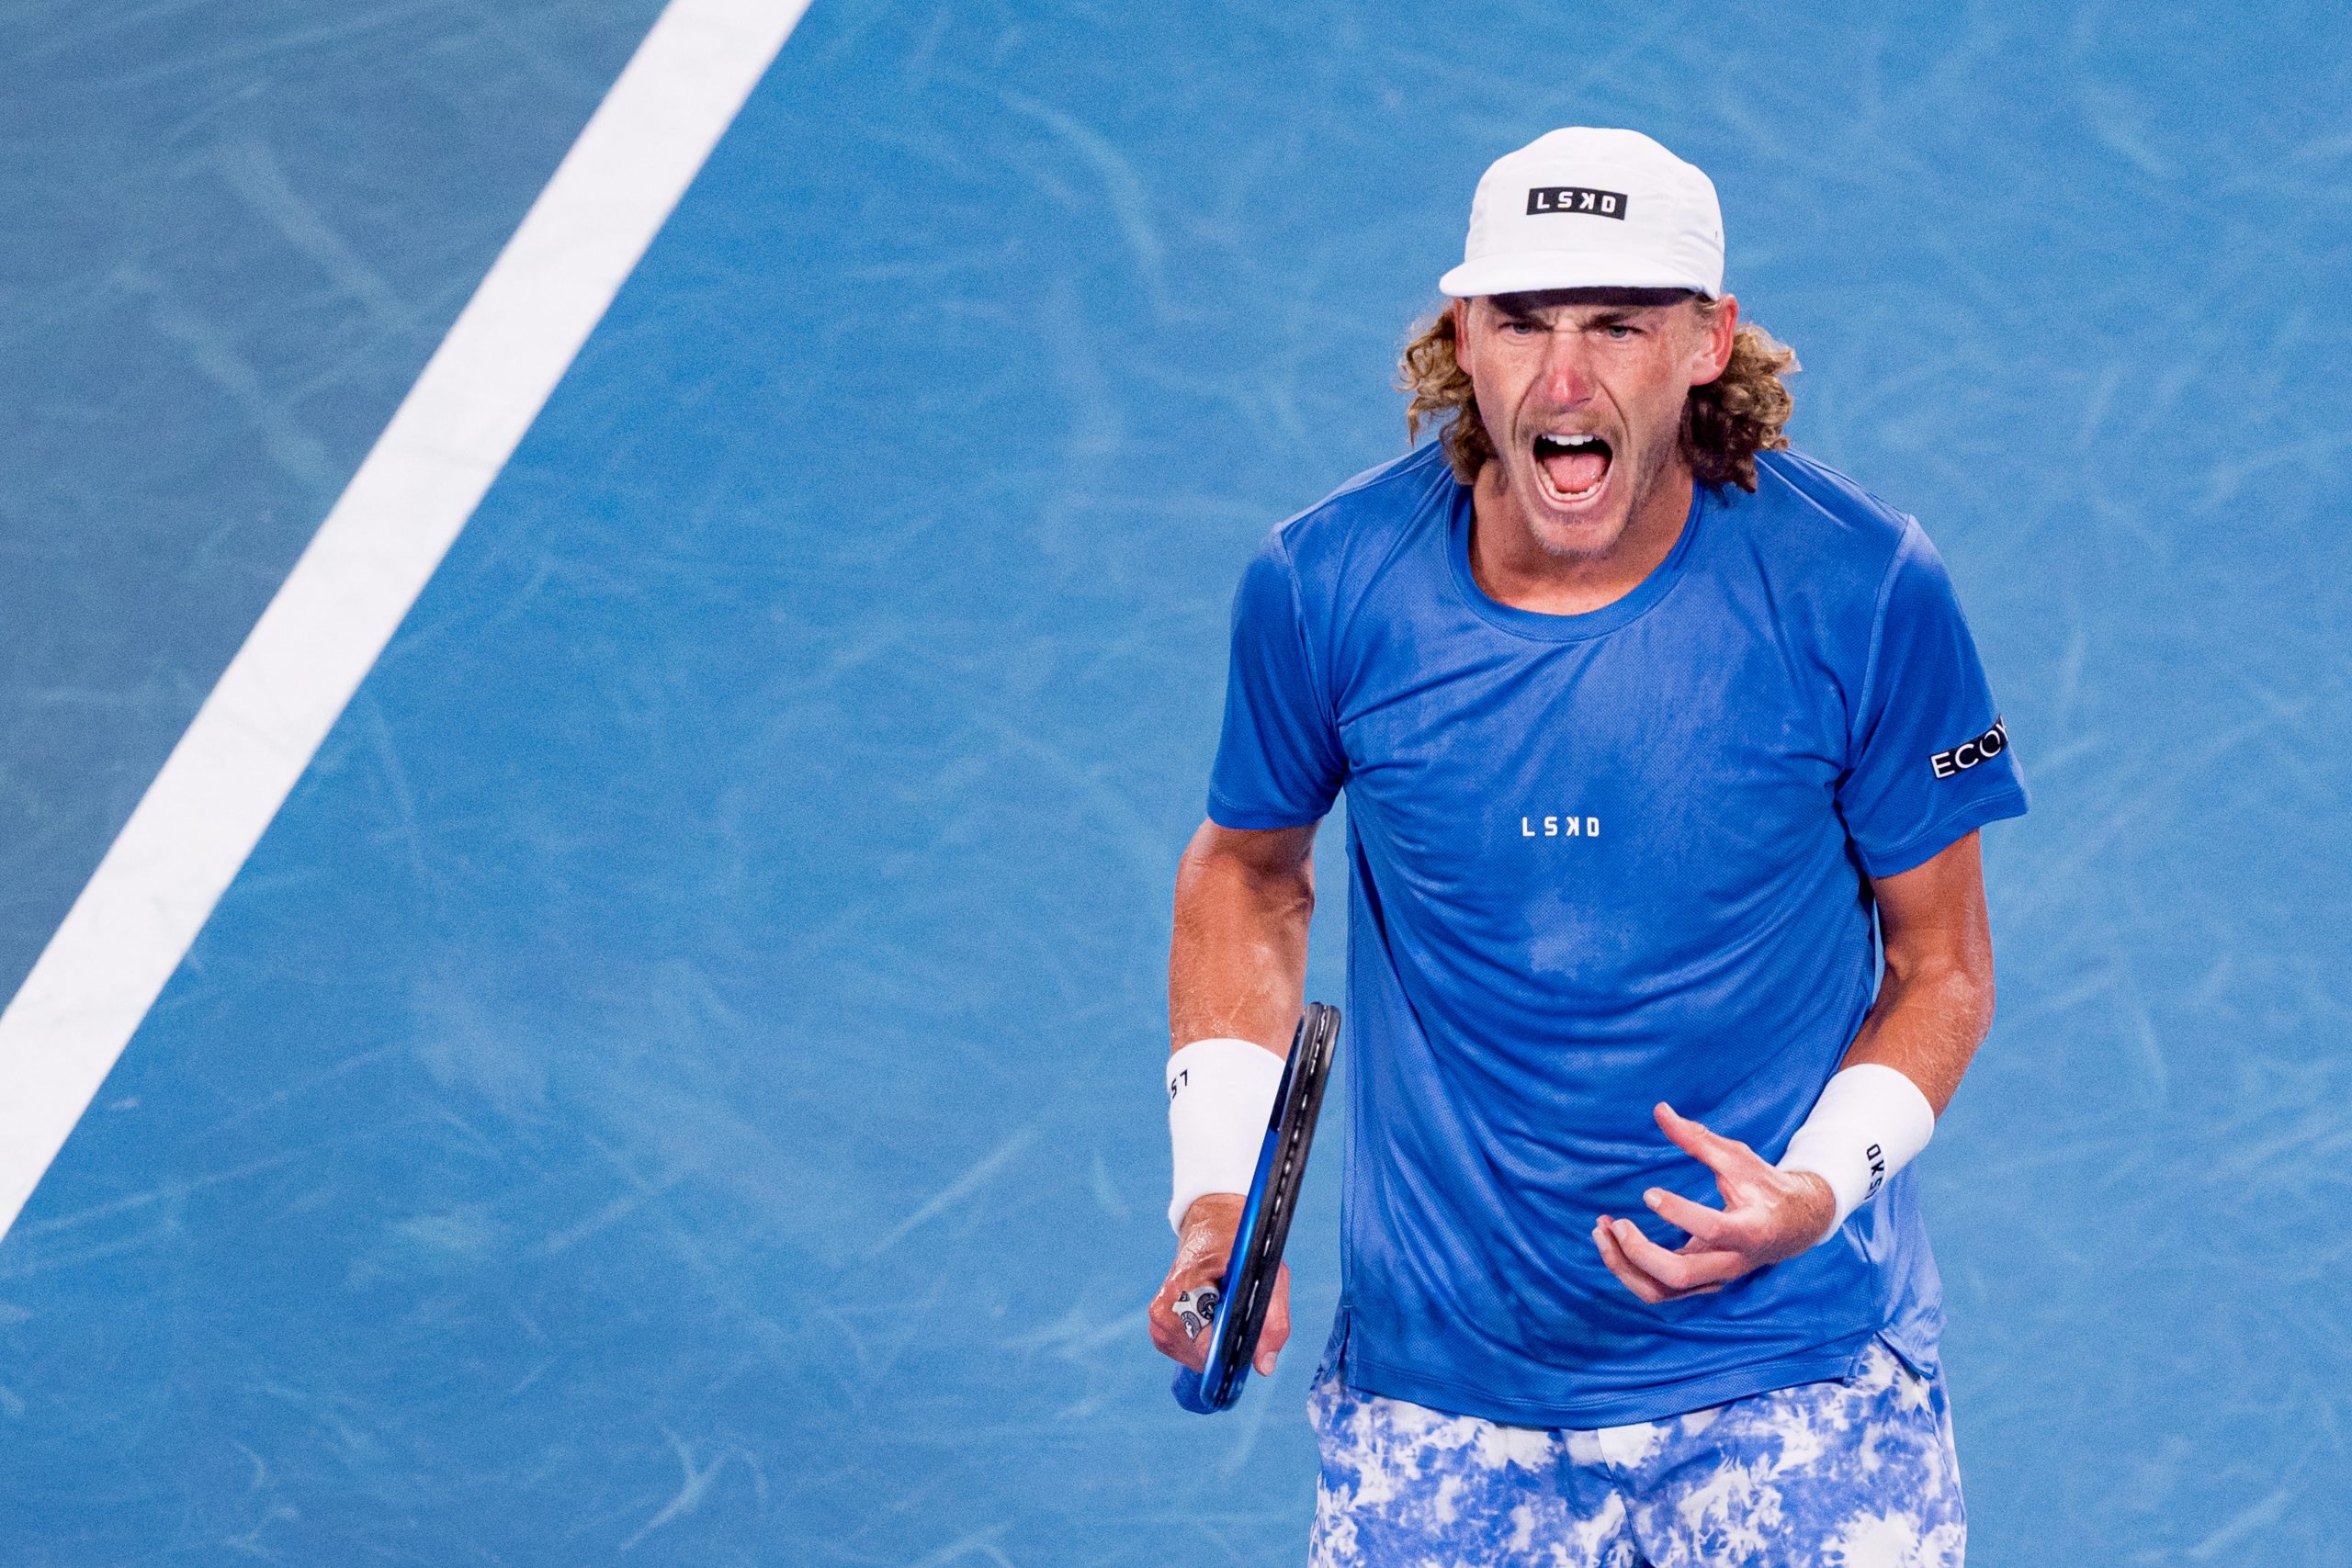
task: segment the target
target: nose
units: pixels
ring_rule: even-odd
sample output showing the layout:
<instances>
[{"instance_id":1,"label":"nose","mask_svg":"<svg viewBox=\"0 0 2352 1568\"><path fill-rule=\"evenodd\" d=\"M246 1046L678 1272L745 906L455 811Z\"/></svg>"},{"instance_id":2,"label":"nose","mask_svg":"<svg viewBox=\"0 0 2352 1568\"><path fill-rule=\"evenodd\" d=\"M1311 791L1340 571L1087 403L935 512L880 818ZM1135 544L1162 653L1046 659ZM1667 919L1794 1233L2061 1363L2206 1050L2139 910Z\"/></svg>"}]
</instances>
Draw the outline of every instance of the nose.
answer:
<instances>
[{"instance_id":1,"label":"nose","mask_svg":"<svg viewBox=\"0 0 2352 1568\"><path fill-rule=\"evenodd\" d=\"M1548 401L1565 412L1576 410L1593 396L1595 389L1581 333L1555 333L1546 339L1547 349L1542 371L1542 386Z\"/></svg>"}]
</instances>

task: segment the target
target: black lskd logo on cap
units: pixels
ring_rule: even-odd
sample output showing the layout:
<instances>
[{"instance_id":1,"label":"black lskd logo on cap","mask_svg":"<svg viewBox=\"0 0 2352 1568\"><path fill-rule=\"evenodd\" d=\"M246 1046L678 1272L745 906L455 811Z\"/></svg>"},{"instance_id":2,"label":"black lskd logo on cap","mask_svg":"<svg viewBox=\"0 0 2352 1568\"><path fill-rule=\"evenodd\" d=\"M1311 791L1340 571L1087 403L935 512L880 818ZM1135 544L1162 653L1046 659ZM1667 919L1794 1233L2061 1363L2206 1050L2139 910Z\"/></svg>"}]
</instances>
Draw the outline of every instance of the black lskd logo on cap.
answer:
<instances>
[{"instance_id":1,"label":"black lskd logo on cap","mask_svg":"<svg viewBox=\"0 0 2352 1568\"><path fill-rule=\"evenodd\" d=\"M1628 203L1625 194L1589 187L1532 187L1528 194L1527 215L1565 214L1593 216L1625 220Z\"/></svg>"},{"instance_id":2,"label":"black lskd logo on cap","mask_svg":"<svg viewBox=\"0 0 2352 1568\"><path fill-rule=\"evenodd\" d=\"M1948 778L1997 756L2007 749L2008 742L2004 723L1997 716L1995 723L1986 732L1954 748L1934 753L1930 760L1934 776L1939 779Z\"/></svg>"}]
</instances>

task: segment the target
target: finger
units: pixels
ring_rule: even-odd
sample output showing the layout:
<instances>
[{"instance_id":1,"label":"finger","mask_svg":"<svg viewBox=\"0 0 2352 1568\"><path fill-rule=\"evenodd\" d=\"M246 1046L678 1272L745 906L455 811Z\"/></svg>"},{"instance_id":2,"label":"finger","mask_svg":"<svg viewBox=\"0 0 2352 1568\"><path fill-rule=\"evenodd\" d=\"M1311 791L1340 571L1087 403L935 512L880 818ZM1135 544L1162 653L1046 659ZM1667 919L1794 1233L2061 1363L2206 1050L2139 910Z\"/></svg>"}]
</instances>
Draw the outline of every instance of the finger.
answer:
<instances>
[{"instance_id":1,"label":"finger","mask_svg":"<svg viewBox=\"0 0 2352 1568\"><path fill-rule=\"evenodd\" d=\"M1205 1351L1183 1332L1172 1312L1165 1311L1156 1303L1148 1316L1150 1339L1159 1353L1198 1371L1205 1365Z\"/></svg>"},{"instance_id":2,"label":"finger","mask_svg":"<svg viewBox=\"0 0 2352 1568\"><path fill-rule=\"evenodd\" d=\"M1286 1263L1279 1266L1277 1277L1261 1329L1255 1359L1256 1370L1261 1376L1271 1376L1274 1371L1278 1352L1287 1341L1291 1327L1288 1303L1289 1270Z\"/></svg>"},{"instance_id":3,"label":"finger","mask_svg":"<svg viewBox=\"0 0 2352 1568\"><path fill-rule=\"evenodd\" d=\"M1699 1122L1680 1115L1663 1100L1654 1108L1654 1119L1671 1142L1720 1176L1747 1176L1761 1162L1747 1145L1716 1134Z\"/></svg>"},{"instance_id":4,"label":"finger","mask_svg":"<svg viewBox=\"0 0 2352 1568\"><path fill-rule=\"evenodd\" d=\"M1148 1314L1150 1337L1155 1348L1161 1354L1197 1371L1204 1368L1206 1356L1205 1344L1185 1335L1174 1314L1156 1303Z\"/></svg>"},{"instance_id":5,"label":"finger","mask_svg":"<svg viewBox=\"0 0 2352 1568\"><path fill-rule=\"evenodd\" d=\"M1611 1233L1630 1263L1664 1287L1676 1292L1690 1292L1709 1284L1718 1284L1747 1271L1751 1262L1744 1253L1721 1248L1671 1253L1650 1240L1630 1220L1614 1221Z\"/></svg>"},{"instance_id":6,"label":"finger","mask_svg":"<svg viewBox=\"0 0 2352 1568\"><path fill-rule=\"evenodd\" d=\"M1614 1222L1604 1221L1596 1232L1596 1239L1612 1273L1635 1294L1653 1305L1671 1302L1688 1294L1703 1293L1720 1289L1720 1284L1706 1284L1692 1290L1679 1289L1656 1277L1631 1258L1613 1228Z\"/></svg>"},{"instance_id":7,"label":"finger","mask_svg":"<svg viewBox=\"0 0 2352 1568\"><path fill-rule=\"evenodd\" d=\"M1653 1304L1682 1299L1687 1296L1717 1292L1724 1287L1720 1282L1705 1283L1690 1290L1674 1289L1653 1277L1630 1259L1610 1233L1610 1222L1605 1219L1596 1227L1595 1239L1613 1274L1634 1293Z\"/></svg>"},{"instance_id":8,"label":"finger","mask_svg":"<svg viewBox=\"0 0 2352 1568\"><path fill-rule=\"evenodd\" d=\"M1170 1275L1148 1308L1148 1333L1153 1344L1161 1354L1200 1371L1204 1367L1207 1354L1207 1335L1205 1330L1197 1337L1186 1332L1175 1309L1175 1302L1186 1291L1216 1280L1191 1278L1191 1270L1180 1269Z\"/></svg>"},{"instance_id":9,"label":"finger","mask_svg":"<svg viewBox=\"0 0 2352 1568\"><path fill-rule=\"evenodd\" d=\"M1659 1216L1701 1241L1718 1247L1736 1247L1742 1235L1740 1226L1724 1211L1709 1207L1663 1189L1652 1188L1644 1193L1645 1202Z\"/></svg>"},{"instance_id":10,"label":"finger","mask_svg":"<svg viewBox=\"0 0 2352 1568\"><path fill-rule=\"evenodd\" d=\"M1668 1293L1666 1288L1634 1266L1624 1256L1615 1239L1608 1218L1604 1215L1597 1222L1593 1234L1594 1241L1605 1265L1615 1278L1632 1292L1645 1303L1656 1305L1667 1299Z\"/></svg>"}]
</instances>

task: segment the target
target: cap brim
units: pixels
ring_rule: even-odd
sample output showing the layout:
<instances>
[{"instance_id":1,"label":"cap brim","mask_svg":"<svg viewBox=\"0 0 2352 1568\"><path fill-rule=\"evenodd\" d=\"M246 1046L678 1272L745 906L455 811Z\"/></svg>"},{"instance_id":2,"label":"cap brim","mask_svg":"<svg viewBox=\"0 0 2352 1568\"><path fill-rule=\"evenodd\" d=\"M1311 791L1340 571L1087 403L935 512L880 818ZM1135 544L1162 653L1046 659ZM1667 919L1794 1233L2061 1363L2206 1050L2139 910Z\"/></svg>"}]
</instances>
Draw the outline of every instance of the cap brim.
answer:
<instances>
[{"instance_id":1,"label":"cap brim","mask_svg":"<svg viewBox=\"0 0 2352 1568\"><path fill-rule=\"evenodd\" d=\"M1438 284L1442 294L1455 299L1578 288L1685 288L1711 296L1720 291L1720 284L1663 264L1611 253L1542 252L1497 256L1466 262L1444 274Z\"/></svg>"}]
</instances>

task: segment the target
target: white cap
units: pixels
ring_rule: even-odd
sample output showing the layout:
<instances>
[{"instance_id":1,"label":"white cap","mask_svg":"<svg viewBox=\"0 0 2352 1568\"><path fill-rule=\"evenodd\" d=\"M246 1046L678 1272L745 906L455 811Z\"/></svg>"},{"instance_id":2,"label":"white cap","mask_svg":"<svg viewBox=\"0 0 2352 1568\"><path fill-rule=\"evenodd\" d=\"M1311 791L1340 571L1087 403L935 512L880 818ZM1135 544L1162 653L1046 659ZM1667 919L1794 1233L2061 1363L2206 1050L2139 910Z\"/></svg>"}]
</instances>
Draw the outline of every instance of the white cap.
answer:
<instances>
[{"instance_id":1,"label":"white cap","mask_svg":"<svg viewBox=\"0 0 2352 1568\"><path fill-rule=\"evenodd\" d=\"M1445 295L1461 298L1559 288L1601 287L1689 288L1713 297L1722 292L1724 240L1718 199L1707 175L1644 134L1625 130L1576 127L1555 130L1496 161L1481 178L1474 199L1464 263L1443 275L1439 286Z\"/></svg>"}]
</instances>

